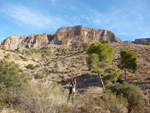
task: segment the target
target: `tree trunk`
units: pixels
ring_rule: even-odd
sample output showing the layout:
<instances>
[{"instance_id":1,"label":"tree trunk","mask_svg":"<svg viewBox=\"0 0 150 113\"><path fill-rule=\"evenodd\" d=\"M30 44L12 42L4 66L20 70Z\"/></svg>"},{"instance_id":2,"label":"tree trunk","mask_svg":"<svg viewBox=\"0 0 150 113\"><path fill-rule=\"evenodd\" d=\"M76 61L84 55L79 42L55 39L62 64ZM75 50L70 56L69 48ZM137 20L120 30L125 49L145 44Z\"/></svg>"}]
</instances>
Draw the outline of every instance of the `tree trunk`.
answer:
<instances>
[{"instance_id":1,"label":"tree trunk","mask_svg":"<svg viewBox=\"0 0 150 113\"><path fill-rule=\"evenodd\" d=\"M125 81L127 79L126 70L127 69L124 69L125 73Z\"/></svg>"},{"instance_id":2,"label":"tree trunk","mask_svg":"<svg viewBox=\"0 0 150 113\"><path fill-rule=\"evenodd\" d=\"M105 91L105 87L100 73L98 73L98 75L100 79L101 85L102 83L103 91Z\"/></svg>"}]
</instances>

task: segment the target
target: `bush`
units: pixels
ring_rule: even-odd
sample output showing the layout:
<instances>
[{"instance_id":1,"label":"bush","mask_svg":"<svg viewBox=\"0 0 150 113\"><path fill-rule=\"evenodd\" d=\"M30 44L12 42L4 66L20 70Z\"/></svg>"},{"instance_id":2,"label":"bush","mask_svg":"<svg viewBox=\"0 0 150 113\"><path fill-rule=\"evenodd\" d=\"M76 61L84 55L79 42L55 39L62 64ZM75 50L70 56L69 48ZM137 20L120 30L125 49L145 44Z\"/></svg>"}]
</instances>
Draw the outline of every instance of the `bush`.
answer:
<instances>
[{"instance_id":1,"label":"bush","mask_svg":"<svg viewBox=\"0 0 150 113\"><path fill-rule=\"evenodd\" d=\"M66 54L68 50L64 48L61 47L56 50L61 54Z\"/></svg>"},{"instance_id":2,"label":"bush","mask_svg":"<svg viewBox=\"0 0 150 113\"><path fill-rule=\"evenodd\" d=\"M79 49L72 47L70 51L77 51Z\"/></svg>"},{"instance_id":3,"label":"bush","mask_svg":"<svg viewBox=\"0 0 150 113\"><path fill-rule=\"evenodd\" d=\"M42 53L42 59L45 59L46 58L46 54L44 53Z\"/></svg>"},{"instance_id":4,"label":"bush","mask_svg":"<svg viewBox=\"0 0 150 113\"><path fill-rule=\"evenodd\" d=\"M7 48L3 47L0 49L5 51L6 49Z\"/></svg>"},{"instance_id":5,"label":"bush","mask_svg":"<svg viewBox=\"0 0 150 113\"><path fill-rule=\"evenodd\" d=\"M23 50L22 53L24 55L30 55L28 56L33 55L33 52L30 50Z\"/></svg>"},{"instance_id":6,"label":"bush","mask_svg":"<svg viewBox=\"0 0 150 113\"><path fill-rule=\"evenodd\" d=\"M18 106L18 110L20 110L20 112L33 113L66 113L70 113L72 107L67 104L67 100L66 96L64 92L64 90L61 86L56 83L51 81L39 82L33 79L30 83L30 88L23 94L22 94L20 102L21 102Z\"/></svg>"},{"instance_id":7,"label":"bush","mask_svg":"<svg viewBox=\"0 0 150 113\"><path fill-rule=\"evenodd\" d=\"M17 100L17 99L23 90L26 88L27 84L26 79L24 74L20 73L20 71L18 65L13 62L9 62L5 60L1 60L0 63L0 98L3 100L0 100L4 103L11 103L11 102L15 103Z\"/></svg>"},{"instance_id":8,"label":"bush","mask_svg":"<svg viewBox=\"0 0 150 113\"><path fill-rule=\"evenodd\" d=\"M41 49L41 53L45 53L47 55L51 56L52 54L52 52L50 48L46 48L48 49Z\"/></svg>"},{"instance_id":9,"label":"bush","mask_svg":"<svg viewBox=\"0 0 150 113\"><path fill-rule=\"evenodd\" d=\"M36 73L34 76L35 79L39 79L46 78L48 75L41 73Z\"/></svg>"},{"instance_id":10,"label":"bush","mask_svg":"<svg viewBox=\"0 0 150 113\"><path fill-rule=\"evenodd\" d=\"M88 50L88 49L90 45L88 42L84 42L86 43L82 43L80 46L80 48L84 50Z\"/></svg>"},{"instance_id":11,"label":"bush","mask_svg":"<svg viewBox=\"0 0 150 113\"><path fill-rule=\"evenodd\" d=\"M8 53L5 57L6 59L10 59L10 53Z\"/></svg>"},{"instance_id":12,"label":"bush","mask_svg":"<svg viewBox=\"0 0 150 113\"><path fill-rule=\"evenodd\" d=\"M123 95L124 98L127 99L129 105L128 106L129 113L133 110L133 111L137 113L141 113L142 111L142 106L143 108L141 96L136 87L132 85L128 84L124 82L123 84L115 83L117 84L112 84L108 86L107 85L107 89L109 89L113 92L115 92L117 96L122 95Z\"/></svg>"},{"instance_id":13,"label":"bush","mask_svg":"<svg viewBox=\"0 0 150 113\"><path fill-rule=\"evenodd\" d=\"M34 68L33 64L28 64L27 67L29 69L34 69L35 67Z\"/></svg>"},{"instance_id":14,"label":"bush","mask_svg":"<svg viewBox=\"0 0 150 113\"><path fill-rule=\"evenodd\" d=\"M37 64L36 65L35 67L38 68L41 66Z\"/></svg>"},{"instance_id":15,"label":"bush","mask_svg":"<svg viewBox=\"0 0 150 113\"><path fill-rule=\"evenodd\" d=\"M104 43L110 44L110 41L109 40L105 40L101 42Z\"/></svg>"},{"instance_id":16,"label":"bush","mask_svg":"<svg viewBox=\"0 0 150 113\"><path fill-rule=\"evenodd\" d=\"M142 44L144 45L150 45L150 42L146 43L146 42Z\"/></svg>"},{"instance_id":17,"label":"bush","mask_svg":"<svg viewBox=\"0 0 150 113\"><path fill-rule=\"evenodd\" d=\"M21 51L17 49L18 50L6 50L8 51L17 53L21 53Z\"/></svg>"},{"instance_id":18,"label":"bush","mask_svg":"<svg viewBox=\"0 0 150 113\"><path fill-rule=\"evenodd\" d=\"M92 98L90 98L86 95L81 95L77 97L76 101L79 101L80 103L82 112L87 113L95 113L95 111L99 111L96 113L106 113L110 111L110 113L127 113L128 111L127 107L128 103L126 99L122 98L122 96L118 97L114 94L110 92L112 91L106 91L101 95L103 96Z\"/></svg>"},{"instance_id":19,"label":"bush","mask_svg":"<svg viewBox=\"0 0 150 113\"><path fill-rule=\"evenodd\" d=\"M102 95L102 97L98 98L96 98L96 103L97 105L102 107L105 111L108 110L112 113L126 113L128 112L127 105L128 107L128 103L126 99L121 96L123 95L116 96L113 92L112 94L110 90L106 90Z\"/></svg>"}]
</instances>

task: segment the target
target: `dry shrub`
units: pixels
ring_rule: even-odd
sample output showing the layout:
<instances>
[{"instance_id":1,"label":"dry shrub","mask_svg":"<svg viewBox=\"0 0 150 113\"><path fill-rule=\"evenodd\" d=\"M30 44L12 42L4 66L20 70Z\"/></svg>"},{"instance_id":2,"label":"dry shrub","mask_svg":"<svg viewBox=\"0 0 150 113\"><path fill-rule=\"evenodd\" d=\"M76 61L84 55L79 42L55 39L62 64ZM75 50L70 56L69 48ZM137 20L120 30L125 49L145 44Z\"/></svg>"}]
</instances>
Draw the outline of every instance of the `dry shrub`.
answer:
<instances>
[{"instance_id":1,"label":"dry shrub","mask_svg":"<svg viewBox=\"0 0 150 113\"><path fill-rule=\"evenodd\" d=\"M28 91L24 92L24 94L22 94L20 101L21 104L19 104L20 108L19 111L29 113L58 113L69 112L71 109L67 103L67 99L63 92L63 88L61 86L54 82L49 81L43 82L39 82L33 79L30 83L30 89L29 87Z\"/></svg>"},{"instance_id":2,"label":"dry shrub","mask_svg":"<svg viewBox=\"0 0 150 113\"><path fill-rule=\"evenodd\" d=\"M121 95L117 97L115 94L111 93L112 92L108 90L107 92L106 90L105 94L104 92L101 98L97 98L97 104L103 108L104 110L108 110L112 113L128 113L128 111L127 107L128 103L126 99L124 99Z\"/></svg>"},{"instance_id":3,"label":"dry shrub","mask_svg":"<svg viewBox=\"0 0 150 113\"><path fill-rule=\"evenodd\" d=\"M109 91L102 94L104 95L100 96L102 97L90 98L89 97L85 95L81 95L77 97L76 103L82 112L87 113L108 113L106 112L113 113L127 113L128 111L127 106L128 104L126 99L122 98L122 96L116 97L117 96Z\"/></svg>"}]
</instances>

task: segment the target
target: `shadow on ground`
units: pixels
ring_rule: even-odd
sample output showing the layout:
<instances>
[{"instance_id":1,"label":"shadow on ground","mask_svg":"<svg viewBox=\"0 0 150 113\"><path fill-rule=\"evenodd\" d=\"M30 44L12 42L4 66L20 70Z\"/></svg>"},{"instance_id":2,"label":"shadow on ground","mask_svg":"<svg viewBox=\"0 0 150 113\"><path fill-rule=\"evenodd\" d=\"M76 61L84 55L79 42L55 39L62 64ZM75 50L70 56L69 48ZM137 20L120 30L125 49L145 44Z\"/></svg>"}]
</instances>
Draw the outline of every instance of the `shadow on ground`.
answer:
<instances>
[{"instance_id":1,"label":"shadow on ground","mask_svg":"<svg viewBox=\"0 0 150 113\"><path fill-rule=\"evenodd\" d=\"M84 91L84 89L88 89L90 87L95 87L93 86L98 87L102 87L101 82L100 84L100 80L98 76L99 75L93 75L85 74L83 75L74 77L69 79L64 80L60 82L61 85L65 85L67 87L63 87L68 89L70 87L67 85L69 85L73 78L76 79L77 83L77 88L79 92L79 93L83 93Z\"/></svg>"}]
</instances>

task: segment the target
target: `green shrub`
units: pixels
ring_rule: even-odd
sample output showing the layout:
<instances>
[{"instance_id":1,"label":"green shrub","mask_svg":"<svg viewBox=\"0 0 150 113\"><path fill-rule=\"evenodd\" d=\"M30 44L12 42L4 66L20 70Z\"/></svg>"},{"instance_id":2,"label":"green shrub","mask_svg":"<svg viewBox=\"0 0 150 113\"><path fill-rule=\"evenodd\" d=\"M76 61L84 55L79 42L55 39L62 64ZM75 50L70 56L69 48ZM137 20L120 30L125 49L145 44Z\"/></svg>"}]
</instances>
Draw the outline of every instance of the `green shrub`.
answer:
<instances>
[{"instance_id":1,"label":"green shrub","mask_svg":"<svg viewBox=\"0 0 150 113\"><path fill-rule=\"evenodd\" d=\"M29 69L34 69L35 67L34 68L33 64L28 64L27 67Z\"/></svg>"},{"instance_id":2,"label":"green shrub","mask_svg":"<svg viewBox=\"0 0 150 113\"><path fill-rule=\"evenodd\" d=\"M81 49L86 50L89 48L90 44L87 42L83 43L80 45L80 47Z\"/></svg>"},{"instance_id":3,"label":"green shrub","mask_svg":"<svg viewBox=\"0 0 150 113\"><path fill-rule=\"evenodd\" d=\"M133 110L133 111L137 113L141 113L142 111L142 106L143 108L141 96L137 89L134 85L130 85L130 84L124 82L123 84L115 83L117 84L112 84L108 86L107 85L107 89L109 89L113 92L116 93L117 97L119 95L123 95L124 98L127 99L129 105L128 106L129 113Z\"/></svg>"},{"instance_id":4,"label":"green shrub","mask_svg":"<svg viewBox=\"0 0 150 113\"><path fill-rule=\"evenodd\" d=\"M66 54L67 50L68 49L63 48L59 47L61 48L58 48L58 52L62 54Z\"/></svg>"},{"instance_id":5,"label":"green shrub","mask_svg":"<svg viewBox=\"0 0 150 113\"><path fill-rule=\"evenodd\" d=\"M109 40L105 40L101 42L104 43L110 44L110 41Z\"/></svg>"},{"instance_id":6,"label":"green shrub","mask_svg":"<svg viewBox=\"0 0 150 113\"><path fill-rule=\"evenodd\" d=\"M21 53L21 51L17 49L18 50L6 50L8 51L17 53Z\"/></svg>"},{"instance_id":7,"label":"green shrub","mask_svg":"<svg viewBox=\"0 0 150 113\"><path fill-rule=\"evenodd\" d=\"M70 51L77 51L77 48L72 47Z\"/></svg>"},{"instance_id":8,"label":"green shrub","mask_svg":"<svg viewBox=\"0 0 150 113\"><path fill-rule=\"evenodd\" d=\"M5 57L6 59L10 59L10 53L8 53Z\"/></svg>"},{"instance_id":9,"label":"green shrub","mask_svg":"<svg viewBox=\"0 0 150 113\"><path fill-rule=\"evenodd\" d=\"M144 45L150 45L150 42L146 43L146 42L142 44Z\"/></svg>"},{"instance_id":10,"label":"green shrub","mask_svg":"<svg viewBox=\"0 0 150 113\"><path fill-rule=\"evenodd\" d=\"M3 47L0 49L5 51L6 49L7 48Z\"/></svg>"},{"instance_id":11,"label":"green shrub","mask_svg":"<svg viewBox=\"0 0 150 113\"><path fill-rule=\"evenodd\" d=\"M42 59L45 59L46 58L46 54L44 53L42 53Z\"/></svg>"},{"instance_id":12,"label":"green shrub","mask_svg":"<svg viewBox=\"0 0 150 113\"><path fill-rule=\"evenodd\" d=\"M28 56L33 55L33 52L30 50L23 50L22 53L24 55L30 55Z\"/></svg>"},{"instance_id":13,"label":"green shrub","mask_svg":"<svg viewBox=\"0 0 150 113\"><path fill-rule=\"evenodd\" d=\"M2 97L2 100L0 100L4 103L11 103L11 102L15 103L17 100L17 99L23 90L27 87L27 83L25 77L25 75L20 72L19 67L18 65L13 62L9 62L5 60L1 60L0 63L0 97Z\"/></svg>"},{"instance_id":14,"label":"green shrub","mask_svg":"<svg viewBox=\"0 0 150 113\"><path fill-rule=\"evenodd\" d=\"M128 103L126 99L122 97L122 95L117 96L109 90L106 90L102 95L102 97L96 98L96 104L105 110L105 111L108 110L111 112L109 113L126 113L128 112L128 108L127 110Z\"/></svg>"},{"instance_id":15,"label":"green shrub","mask_svg":"<svg viewBox=\"0 0 150 113\"><path fill-rule=\"evenodd\" d=\"M52 55L52 53L51 48L46 48L48 49L41 49L41 53L44 53L48 55Z\"/></svg>"},{"instance_id":16,"label":"green shrub","mask_svg":"<svg viewBox=\"0 0 150 113\"><path fill-rule=\"evenodd\" d=\"M35 67L38 68L41 66L37 64L36 65Z\"/></svg>"},{"instance_id":17,"label":"green shrub","mask_svg":"<svg viewBox=\"0 0 150 113\"><path fill-rule=\"evenodd\" d=\"M41 79L45 77L43 74L39 73L38 73L34 75L34 78L37 79Z\"/></svg>"}]
</instances>

